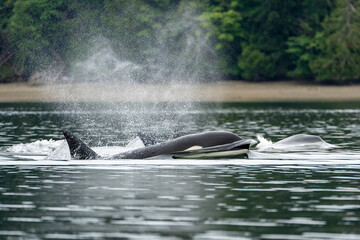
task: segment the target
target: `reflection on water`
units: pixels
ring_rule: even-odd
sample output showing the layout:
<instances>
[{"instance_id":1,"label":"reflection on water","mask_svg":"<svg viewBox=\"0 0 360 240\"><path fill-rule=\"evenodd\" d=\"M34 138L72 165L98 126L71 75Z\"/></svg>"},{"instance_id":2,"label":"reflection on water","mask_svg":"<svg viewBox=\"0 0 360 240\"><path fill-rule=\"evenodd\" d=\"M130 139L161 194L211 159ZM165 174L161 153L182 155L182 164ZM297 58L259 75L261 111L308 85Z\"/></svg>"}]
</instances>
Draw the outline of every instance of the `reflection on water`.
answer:
<instances>
[{"instance_id":1,"label":"reflection on water","mask_svg":"<svg viewBox=\"0 0 360 240\"><path fill-rule=\"evenodd\" d=\"M307 167L269 166L265 165L256 167L236 166L120 166L92 168L81 166L55 166L51 167L11 166L2 167L0 171L1 211L1 225L0 236L15 239L23 237L27 239L206 239L315 239L359 239L360 181L360 165L356 168L319 166Z\"/></svg>"},{"instance_id":2,"label":"reflection on water","mask_svg":"<svg viewBox=\"0 0 360 240\"><path fill-rule=\"evenodd\" d=\"M0 239L298 239L302 240L325 239L360 239L359 225L360 221L360 103L327 104L323 103L260 104L206 104L182 111L181 104L173 106L165 105L160 112L150 108L141 108L142 121L136 121L139 116L137 105L123 111L110 109L103 105L71 107L67 105L39 104L1 104L0 110ZM257 135L264 135L262 147L253 147L249 159L193 160L179 160L157 159L147 160L77 161L41 160L61 145L61 129L69 129L81 136L93 146L107 146L106 151L115 145L125 145L140 129L162 140L184 134L208 130L228 130L247 138L257 139ZM327 142L338 147L329 147L325 144L310 148L297 147L291 149L275 142L296 134L310 134L320 136Z\"/></svg>"}]
</instances>

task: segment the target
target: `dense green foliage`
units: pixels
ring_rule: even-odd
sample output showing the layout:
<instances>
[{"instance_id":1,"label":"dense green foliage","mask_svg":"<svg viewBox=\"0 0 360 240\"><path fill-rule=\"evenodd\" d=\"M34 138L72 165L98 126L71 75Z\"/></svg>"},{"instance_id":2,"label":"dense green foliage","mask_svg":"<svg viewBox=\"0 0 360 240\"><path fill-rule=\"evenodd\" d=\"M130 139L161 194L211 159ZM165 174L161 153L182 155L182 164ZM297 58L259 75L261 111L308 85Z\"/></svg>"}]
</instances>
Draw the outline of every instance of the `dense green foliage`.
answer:
<instances>
[{"instance_id":1,"label":"dense green foliage","mask_svg":"<svg viewBox=\"0 0 360 240\"><path fill-rule=\"evenodd\" d=\"M360 79L360 2L352 0L337 0L337 7L325 20L323 24L323 31L319 32L315 37L315 47L319 54L318 54L316 58L312 58L309 64L312 72L316 74L318 80L333 79L339 81L345 81L349 79Z\"/></svg>"},{"instance_id":2,"label":"dense green foliage","mask_svg":"<svg viewBox=\"0 0 360 240\"><path fill-rule=\"evenodd\" d=\"M117 59L126 60L138 66L145 66L146 71L139 73L143 79L166 77L179 79L202 78L206 79L219 73L224 77L234 79L262 80L299 78L320 81L346 82L360 79L360 0L226 0L150 0L96 0L92 1L76 0L0 0L0 81L8 81L15 77L27 79L36 72L51 69L59 76L72 74L77 63L87 59L103 48L109 48Z\"/></svg>"}]
</instances>

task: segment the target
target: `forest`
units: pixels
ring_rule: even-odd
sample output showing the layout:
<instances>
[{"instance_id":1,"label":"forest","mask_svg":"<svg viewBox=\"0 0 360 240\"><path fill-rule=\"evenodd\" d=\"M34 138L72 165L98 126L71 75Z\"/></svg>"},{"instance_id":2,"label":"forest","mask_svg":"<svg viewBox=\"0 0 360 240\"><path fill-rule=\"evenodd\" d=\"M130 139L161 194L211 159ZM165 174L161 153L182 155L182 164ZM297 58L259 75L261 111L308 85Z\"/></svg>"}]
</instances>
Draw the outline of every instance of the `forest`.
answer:
<instances>
[{"instance_id":1,"label":"forest","mask_svg":"<svg viewBox=\"0 0 360 240\"><path fill-rule=\"evenodd\" d=\"M179 0L0 0L0 82L27 81L35 74L50 71L55 79L64 79L64 76L90 80L123 79L132 79L142 82L159 79L192 80L230 79L235 80L264 81L301 79L315 82L343 84L360 81L360 0Z\"/></svg>"}]
</instances>

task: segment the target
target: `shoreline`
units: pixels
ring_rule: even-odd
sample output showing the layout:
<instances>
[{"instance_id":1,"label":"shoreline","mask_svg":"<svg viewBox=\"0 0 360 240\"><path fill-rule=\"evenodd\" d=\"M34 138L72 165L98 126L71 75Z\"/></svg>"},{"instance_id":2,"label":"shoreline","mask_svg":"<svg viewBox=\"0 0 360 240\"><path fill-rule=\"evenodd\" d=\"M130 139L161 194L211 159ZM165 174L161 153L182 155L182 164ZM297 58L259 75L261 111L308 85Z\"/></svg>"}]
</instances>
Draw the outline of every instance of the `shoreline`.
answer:
<instances>
[{"instance_id":1,"label":"shoreline","mask_svg":"<svg viewBox=\"0 0 360 240\"><path fill-rule=\"evenodd\" d=\"M295 81L254 83L241 81L221 81L210 83L187 83L165 84L98 83L82 83L33 86L24 83L20 84L14 83L0 84L0 103L27 102L122 102L126 101L131 102L155 102L170 101L187 102L191 101L198 102L285 102L318 101L330 102L331 101L360 101L360 85L342 86L335 86L317 85Z\"/></svg>"}]
</instances>

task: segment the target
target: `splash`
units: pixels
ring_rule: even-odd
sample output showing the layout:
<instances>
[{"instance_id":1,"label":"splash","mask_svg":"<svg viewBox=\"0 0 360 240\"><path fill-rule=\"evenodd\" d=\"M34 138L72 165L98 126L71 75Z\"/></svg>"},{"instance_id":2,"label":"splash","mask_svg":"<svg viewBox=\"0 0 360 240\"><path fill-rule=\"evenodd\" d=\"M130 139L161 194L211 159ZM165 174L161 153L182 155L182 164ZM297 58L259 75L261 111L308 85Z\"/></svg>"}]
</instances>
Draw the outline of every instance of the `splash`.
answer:
<instances>
[{"instance_id":1,"label":"splash","mask_svg":"<svg viewBox=\"0 0 360 240\"><path fill-rule=\"evenodd\" d=\"M6 149L6 152L19 153L30 153L45 154L49 154L55 150L60 146L62 145L63 141L56 141L51 139L49 140L40 140L30 143L22 144L24 143L17 144L10 147Z\"/></svg>"},{"instance_id":2,"label":"splash","mask_svg":"<svg viewBox=\"0 0 360 240\"><path fill-rule=\"evenodd\" d=\"M59 141L61 142L55 150L50 153L47 157L44 158L47 160L67 160L71 159L71 157L69 149L66 141L64 140Z\"/></svg>"},{"instance_id":3,"label":"splash","mask_svg":"<svg viewBox=\"0 0 360 240\"><path fill-rule=\"evenodd\" d=\"M146 60L146 68L150 70L150 78L154 81L171 83L184 82L196 83L213 81L220 78L219 72L216 63L216 54L212 45L208 38L206 38L203 30L199 24L199 14L196 9L188 6L180 13L175 13L174 17L163 27L155 34L157 36L154 50ZM195 97L190 95L187 97Z\"/></svg>"},{"instance_id":4,"label":"splash","mask_svg":"<svg viewBox=\"0 0 360 240\"><path fill-rule=\"evenodd\" d=\"M142 141L139 137L137 137L132 140L124 147L117 146L113 147L94 147L93 150L100 155L105 157L109 157L113 155L118 154L122 152L131 150L139 148L145 147L144 143ZM71 160L71 158L69 148L66 141L62 140L55 150L52 151L48 156L43 159L45 160ZM32 146L32 143L28 144Z\"/></svg>"},{"instance_id":5,"label":"splash","mask_svg":"<svg viewBox=\"0 0 360 240\"><path fill-rule=\"evenodd\" d=\"M108 84L112 82L132 82L135 78L137 73L141 71L143 67L120 56L117 56L114 51L109 40L103 37L97 37L92 39L89 56L88 58L82 61L76 62L73 67L72 73L70 77L70 81L74 83L79 82L102 82Z\"/></svg>"},{"instance_id":6,"label":"splash","mask_svg":"<svg viewBox=\"0 0 360 240\"><path fill-rule=\"evenodd\" d=\"M325 159L329 160L350 159L355 159L359 156L357 154L346 152L334 153L336 152L329 152L329 150L334 148L338 148L338 146L330 144L325 141L319 136L303 134L298 134L283 139L279 141L274 143L270 140L265 139L262 135L256 135L259 143L254 150L249 151L248 154L249 159L254 160L264 159L271 160L288 160L292 161L296 160L321 161Z\"/></svg>"},{"instance_id":7,"label":"splash","mask_svg":"<svg viewBox=\"0 0 360 240\"><path fill-rule=\"evenodd\" d=\"M195 8L185 7L180 11L172 9L167 15L172 16L162 27L154 29L156 38L142 43L142 48L148 48L147 54L141 55L133 49L132 41L127 42L125 35L120 39L110 39L103 36L96 36L90 41L89 48L73 63L67 76L54 78L48 82L51 84L46 93L58 102L70 102L74 104L63 106L59 106L60 110L69 110L75 113L68 118L76 124L90 125L93 135L106 135L106 131L116 129L128 138L133 132L144 131L162 135L166 131L166 138L172 138L190 126L198 124L195 116L188 113L202 107L195 103L202 92L203 87L202 83L218 79L220 77L215 63L217 58L210 41L206 37L199 24L199 13ZM106 102L106 112L104 113L104 106L94 102ZM173 105L163 103L169 102L182 103ZM80 103L87 102L87 107ZM214 95L221 94L218 90ZM92 114L87 114L90 110Z\"/></svg>"},{"instance_id":8,"label":"splash","mask_svg":"<svg viewBox=\"0 0 360 240\"><path fill-rule=\"evenodd\" d=\"M67 142L64 140L55 141L51 139L49 140L39 140L34 142L23 144L17 144L5 149L5 156L23 158L35 160L71 160L69 148ZM127 145L123 147L119 146L107 147L97 147L93 148L98 154L105 157L114 155L122 152L144 147L146 146L138 136L130 141Z\"/></svg>"},{"instance_id":9,"label":"splash","mask_svg":"<svg viewBox=\"0 0 360 240\"><path fill-rule=\"evenodd\" d=\"M124 84L133 84L131 92L137 92L142 88L142 84L159 85L165 85L158 93L148 97L151 101L158 102L164 99L156 96L170 95L176 100L177 95L172 93L179 83L185 83L196 84L216 80L220 78L219 72L217 66L216 54L213 45L205 35L205 31L200 26L200 12L194 7L188 6L179 11L173 9L166 15L173 16L160 27L152 29L148 29L155 38L141 43L141 48L149 49L144 53L135 50L136 45L132 41L126 42L126 37L115 41L102 36L96 36L90 40L88 51L72 65L70 75L65 79L72 84L97 82L109 85L113 88L116 87L120 95ZM180 99L196 100L196 94L192 91L183 91L181 94L187 96ZM105 88L104 91L109 90Z\"/></svg>"},{"instance_id":10,"label":"splash","mask_svg":"<svg viewBox=\"0 0 360 240\"><path fill-rule=\"evenodd\" d=\"M270 140L265 139L262 135L257 135L257 138L259 142L256 147L256 148L261 150L263 149L267 149L272 147L273 145L272 141Z\"/></svg>"},{"instance_id":11,"label":"splash","mask_svg":"<svg viewBox=\"0 0 360 240\"><path fill-rule=\"evenodd\" d=\"M250 150L248 153L248 158L252 160L276 159L277 160L311 160L309 161L328 159L338 160L343 158L348 159L357 159L359 155L355 153L340 152L340 153L329 152L326 150L337 147L337 146L327 143L318 136L302 134L291 136L274 143L272 141L265 139L262 135L258 135L259 142L255 150ZM7 149L6 152L14 154L11 155L7 155L7 157L25 158L35 160L71 160L69 149L66 141L62 140L58 141L48 140L43 140L25 144L17 144ZM127 151L139 148L146 147L139 137L136 137L127 144L123 146L115 146L95 147L91 148L100 155L106 157L115 155ZM160 156L155 159L162 159L169 160L167 157ZM254 139L252 145L257 142ZM182 160L176 160L181 162L186 163Z\"/></svg>"},{"instance_id":12,"label":"splash","mask_svg":"<svg viewBox=\"0 0 360 240\"><path fill-rule=\"evenodd\" d=\"M315 150L324 149L329 149L337 147L336 145L333 145L326 142L319 136L303 134L298 134L286 138L274 143L270 140L265 139L261 134L257 136L259 143L256 148L262 151L270 150L275 151L273 150L284 151L301 151L315 149Z\"/></svg>"}]
</instances>

